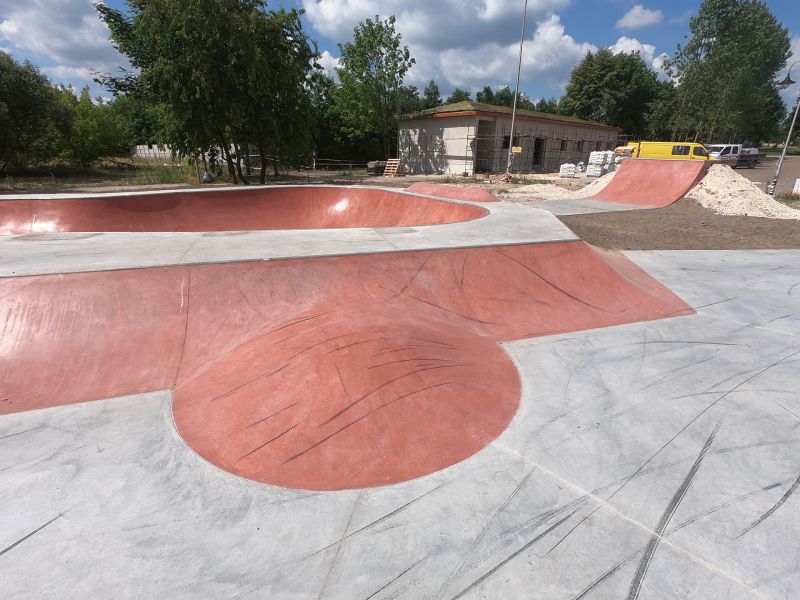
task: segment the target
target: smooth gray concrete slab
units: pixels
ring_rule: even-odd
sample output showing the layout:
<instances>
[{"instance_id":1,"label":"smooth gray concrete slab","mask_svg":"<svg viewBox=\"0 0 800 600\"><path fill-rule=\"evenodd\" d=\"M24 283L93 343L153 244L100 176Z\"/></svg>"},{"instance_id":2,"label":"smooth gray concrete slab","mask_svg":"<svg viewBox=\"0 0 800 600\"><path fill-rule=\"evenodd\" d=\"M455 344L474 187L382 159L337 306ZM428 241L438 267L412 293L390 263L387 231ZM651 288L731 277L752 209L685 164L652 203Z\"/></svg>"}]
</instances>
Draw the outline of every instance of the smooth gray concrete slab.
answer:
<instances>
[{"instance_id":1,"label":"smooth gray concrete slab","mask_svg":"<svg viewBox=\"0 0 800 600\"><path fill-rule=\"evenodd\" d=\"M169 391L0 417L0 579L7 598L396 598L693 599L794 599L800 586L800 526L797 521L800 479L800 339L791 325L799 317L800 252L636 252L631 257L698 309L698 315L514 342L504 346L519 368L523 384L521 408L506 431L491 446L453 467L410 482L380 488L331 493L280 489L243 480L211 466L187 448L173 426Z\"/></svg>"},{"instance_id":2,"label":"smooth gray concrete slab","mask_svg":"<svg viewBox=\"0 0 800 600\"><path fill-rule=\"evenodd\" d=\"M628 211L646 209L646 207L620 203L579 198L575 199L549 200L535 201L536 208L542 209L559 216L566 215Z\"/></svg>"},{"instance_id":3,"label":"smooth gray concrete slab","mask_svg":"<svg viewBox=\"0 0 800 600\"><path fill-rule=\"evenodd\" d=\"M372 229L365 228L191 233L67 233L0 236L0 277L152 267L180 264L194 264L270 260L303 257L345 255L412 250L474 247L540 243L578 239L572 231L546 211L506 202L480 204L490 213L476 220L453 224L413 227Z\"/></svg>"}]
</instances>

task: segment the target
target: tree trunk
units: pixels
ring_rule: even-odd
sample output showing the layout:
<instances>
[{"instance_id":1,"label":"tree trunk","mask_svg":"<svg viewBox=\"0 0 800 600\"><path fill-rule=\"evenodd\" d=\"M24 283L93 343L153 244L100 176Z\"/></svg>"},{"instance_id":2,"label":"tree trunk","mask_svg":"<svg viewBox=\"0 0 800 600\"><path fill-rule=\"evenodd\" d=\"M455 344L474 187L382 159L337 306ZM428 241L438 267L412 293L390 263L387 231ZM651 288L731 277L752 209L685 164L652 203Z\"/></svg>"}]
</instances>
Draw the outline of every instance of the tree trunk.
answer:
<instances>
[{"instance_id":1,"label":"tree trunk","mask_svg":"<svg viewBox=\"0 0 800 600\"><path fill-rule=\"evenodd\" d=\"M274 175L276 179L279 177L279 167L277 157L278 156L277 149L273 149L273 163Z\"/></svg>"},{"instance_id":2,"label":"tree trunk","mask_svg":"<svg viewBox=\"0 0 800 600\"><path fill-rule=\"evenodd\" d=\"M241 152L240 148L238 144L233 144L236 151L236 161L235 163L238 176L241 182L246 185L250 184L249 180L246 178L242 171L241 162Z\"/></svg>"},{"instance_id":3,"label":"tree trunk","mask_svg":"<svg viewBox=\"0 0 800 600\"><path fill-rule=\"evenodd\" d=\"M231 180L234 185L238 184L238 181L235 168L233 162L228 145L225 138L224 134L220 134L221 146L224 158L225 158L228 169L229 176Z\"/></svg>"},{"instance_id":4,"label":"tree trunk","mask_svg":"<svg viewBox=\"0 0 800 600\"><path fill-rule=\"evenodd\" d=\"M259 177L260 184L264 185L266 181L267 160L264 149L263 144L259 143L258 148L260 159L261 165L261 169Z\"/></svg>"}]
</instances>

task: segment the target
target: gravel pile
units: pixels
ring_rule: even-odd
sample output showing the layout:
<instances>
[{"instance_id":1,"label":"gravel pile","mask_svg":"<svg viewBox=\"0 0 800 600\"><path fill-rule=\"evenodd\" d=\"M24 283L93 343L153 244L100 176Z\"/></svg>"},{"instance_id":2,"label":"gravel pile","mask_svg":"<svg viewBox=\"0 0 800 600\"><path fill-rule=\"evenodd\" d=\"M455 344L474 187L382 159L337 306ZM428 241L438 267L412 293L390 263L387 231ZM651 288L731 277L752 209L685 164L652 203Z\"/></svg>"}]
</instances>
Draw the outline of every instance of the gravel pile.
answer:
<instances>
[{"instance_id":1,"label":"gravel pile","mask_svg":"<svg viewBox=\"0 0 800 600\"><path fill-rule=\"evenodd\" d=\"M556 200L585 198L594 195L606 187L614 177L615 173L609 173L587 185L583 187L576 189L553 183L536 184L524 186L503 192L502 197L509 200L523 201L532 200ZM565 183L573 183L577 180L565 180Z\"/></svg>"},{"instance_id":2,"label":"gravel pile","mask_svg":"<svg viewBox=\"0 0 800 600\"><path fill-rule=\"evenodd\" d=\"M702 181L685 196L719 215L763 217L777 219L791 219L800 220L800 210L789 207L775 200L750 181L737 173L730 167L726 165L712 165Z\"/></svg>"}]
</instances>

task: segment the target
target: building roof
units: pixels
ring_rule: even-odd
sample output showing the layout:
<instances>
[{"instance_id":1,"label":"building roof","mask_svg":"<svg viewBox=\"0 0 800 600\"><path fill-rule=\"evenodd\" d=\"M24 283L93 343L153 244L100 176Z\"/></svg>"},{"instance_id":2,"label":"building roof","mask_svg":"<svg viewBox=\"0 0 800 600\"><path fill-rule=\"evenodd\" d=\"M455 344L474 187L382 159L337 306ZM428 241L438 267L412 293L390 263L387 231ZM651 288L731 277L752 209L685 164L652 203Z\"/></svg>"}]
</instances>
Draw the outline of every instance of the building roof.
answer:
<instances>
[{"instance_id":1,"label":"building roof","mask_svg":"<svg viewBox=\"0 0 800 600\"><path fill-rule=\"evenodd\" d=\"M449 117L481 115L492 116L503 115L511 116L513 108L469 101L439 106L403 116L400 120L404 121L433 118L445 118ZM517 109L517 117L527 120L532 119L569 124L588 126L616 131L621 131L621 129L596 122L581 119L574 117L539 112L521 109Z\"/></svg>"}]
</instances>

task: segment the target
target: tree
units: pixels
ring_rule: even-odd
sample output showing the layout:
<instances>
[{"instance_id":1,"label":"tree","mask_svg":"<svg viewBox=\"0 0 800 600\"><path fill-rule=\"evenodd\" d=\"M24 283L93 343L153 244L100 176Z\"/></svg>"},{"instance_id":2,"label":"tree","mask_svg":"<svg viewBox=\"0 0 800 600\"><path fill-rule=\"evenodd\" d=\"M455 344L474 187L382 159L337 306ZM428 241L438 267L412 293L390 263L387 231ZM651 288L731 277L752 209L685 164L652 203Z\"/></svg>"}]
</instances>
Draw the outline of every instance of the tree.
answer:
<instances>
[{"instance_id":1,"label":"tree","mask_svg":"<svg viewBox=\"0 0 800 600\"><path fill-rule=\"evenodd\" d=\"M263 0L195 0L180 3L169 0L127 0L129 9L127 14L99 3L95 6L108 27L115 46L128 57L138 76L126 73L121 77L100 77L115 93L128 92L156 105L165 117L162 121L164 141L180 154L197 156L222 152L232 182L248 182L242 172L241 156L251 142L257 145L263 168L271 152L276 165L279 156L295 163L310 153L311 135L310 99L307 91L308 77L317 56L316 47L302 31L299 11L267 12Z\"/></svg>"},{"instance_id":2,"label":"tree","mask_svg":"<svg viewBox=\"0 0 800 600\"><path fill-rule=\"evenodd\" d=\"M238 93L243 103L233 129L238 145L254 143L261 159L260 182L264 184L269 154L272 154L274 173L278 174L279 158L296 165L310 162L314 144L314 121L310 83L318 53L316 44L309 39L302 28L301 13L295 10L279 10L266 13L255 9L247 14L245 34L252 41L238 86ZM243 178L238 160L239 177Z\"/></svg>"},{"instance_id":3,"label":"tree","mask_svg":"<svg viewBox=\"0 0 800 600\"><path fill-rule=\"evenodd\" d=\"M472 100L470 92L461 89L457 87L453 91L449 97L445 100L445 104L452 104Z\"/></svg>"},{"instance_id":4,"label":"tree","mask_svg":"<svg viewBox=\"0 0 800 600\"><path fill-rule=\"evenodd\" d=\"M533 110L537 112L553 114L558 114L559 110L559 102L554 98L547 100L541 97L534 105Z\"/></svg>"},{"instance_id":5,"label":"tree","mask_svg":"<svg viewBox=\"0 0 800 600\"><path fill-rule=\"evenodd\" d=\"M74 116L68 140L66 145L68 154L74 164L82 168L87 168L103 157L119 155L124 147L124 137L119 127L111 106L100 101L96 103L92 101L88 87L84 87L78 99L70 94L73 104L73 112Z\"/></svg>"},{"instance_id":6,"label":"tree","mask_svg":"<svg viewBox=\"0 0 800 600\"><path fill-rule=\"evenodd\" d=\"M405 76L415 61L411 56L407 46L401 46L401 35L395 31L395 20L393 16L382 22L377 15L374 20L369 18L355 26L352 43L339 44L340 56L340 66L337 70L341 85L334 90L335 102L350 137L376 136L380 141L386 158L391 155L401 108L401 99L409 94L401 90Z\"/></svg>"},{"instance_id":7,"label":"tree","mask_svg":"<svg viewBox=\"0 0 800 600\"><path fill-rule=\"evenodd\" d=\"M677 91L674 84L670 81L662 81L658 83L655 96L648 106L645 118L646 126L645 131L647 139L658 141L670 141L673 136L673 121L677 112L678 104Z\"/></svg>"},{"instance_id":8,"label":"tree","mask_svg":"<svg viewBox=\"0 0 800 600\"><path fill-rule=\"evenodd\" d=\"M609 125L619 127L629 134L642 134L646 128L646 117L650 103L655 100L658 89L656 74L647 66L638 53L622 53L614 54L610 49L602 49L594 53L588 52L582 61L572 70L571 78L560 104L560 111L567 115L600 122Z\"/></svg>"},{"instance_id":9,"label":"tree","mask_svg":"<svg viewBox=\"0 0 800 600\"><path fill-rule=\"evenodd\" d=\"M696 16L690 20L690 38L685 46L679 46L675 55L667 65L678 81L678 106L674 126L675 130L684 135L707 138L711 142L719 140L746 140L756 143L773 135L786 109L781 107L774 82L776 75L790 57L790 44L788 32L773 16L764 2L755 0L704 0Z\"/></svg>"},{"instance_id":10,"label":"tree","mask_svg":"<svg viewBox=\"0 0 800 600\"><path fill-rule=\"evenodd\" d=\"M495 95L493 89L489 86L485 86L484 88L476 93L476 102L490 104L494 104L495 99Z\"/></svg>"},{"instance_id":11,"label":"tree","mask_svg":"<svg viewBox=\"0 0 800 600\"><path fill-rule=\"evenodd\" d=\"M430 80L430 81L424 90L420 105L421 109L430 109L442 105L442 100L439 88L437 84L434 80Z\"/></svg>"},{"instance_id":12,"label":"tree","mask_svg":"<svg viewBox=\"0 0 800 600\"><path fill-rule=\"evenodd\" d=\"M0 174L10 166L20 168L33 164L47 162L57 157L63 150L64 133L68 129L71 118L68 109L60 100L59 93L37 67L27 62L20 64L9 55L0 50Z\"/></svg>"}]
</instances>

